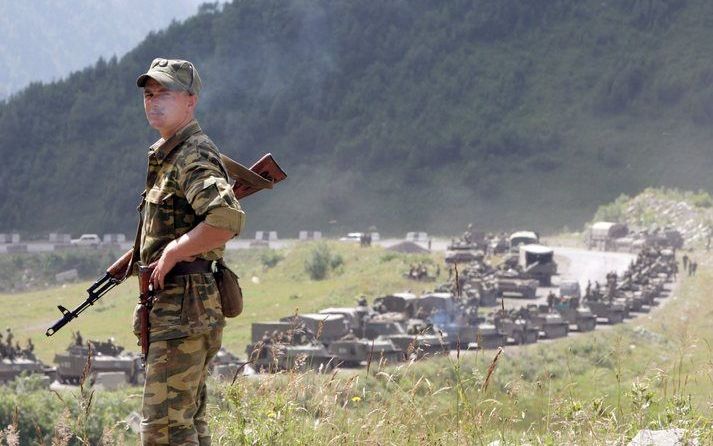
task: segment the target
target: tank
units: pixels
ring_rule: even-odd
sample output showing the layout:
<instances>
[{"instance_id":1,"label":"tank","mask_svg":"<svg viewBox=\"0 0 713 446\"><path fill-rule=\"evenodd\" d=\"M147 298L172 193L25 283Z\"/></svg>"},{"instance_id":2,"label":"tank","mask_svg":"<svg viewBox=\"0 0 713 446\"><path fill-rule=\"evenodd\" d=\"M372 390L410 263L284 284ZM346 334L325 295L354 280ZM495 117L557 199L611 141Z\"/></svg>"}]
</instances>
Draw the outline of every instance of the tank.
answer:
<instances>
[{"instance_id":1,"label":"tank","mask_svg":"<svg viewBox=\"0 0 713 446\"><path fill-rule=\"evenodd\" d=\"M454 241L447 247L447 249L445 256L445 262L448 264L454 264L469 263L483 260L485 256L483 249L475 243L469 243L462 240Z\"/></svg>"},{"instance_id":2,"label":"tank","mask_svg":"<svg viewBox=\"0 0 713 446\"><path fill-rule=\"evenodd\" d=\"M60 383L69 384L79 384L86 364L91 343L92 356L91 367L88 377L92 383L97 373L108 372L123 372L127 383L136 384L142 384L144 380L144 372L139 356L131 353L125 352L123 347L117 345L110 341L90 341L85 344L71 344L64 352L55 355L54 362L57 366L57 378Z\"/></svg>"}]
</instances>

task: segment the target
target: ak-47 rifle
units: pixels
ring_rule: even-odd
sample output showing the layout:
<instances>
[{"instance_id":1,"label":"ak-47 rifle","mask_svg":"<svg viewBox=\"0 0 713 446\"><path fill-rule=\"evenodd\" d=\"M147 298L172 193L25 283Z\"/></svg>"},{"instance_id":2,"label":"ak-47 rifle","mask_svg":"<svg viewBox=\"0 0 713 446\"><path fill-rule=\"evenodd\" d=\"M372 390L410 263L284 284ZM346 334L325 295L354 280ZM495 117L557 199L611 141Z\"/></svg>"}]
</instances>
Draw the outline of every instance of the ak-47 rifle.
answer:
<instances>
[{"instance_id":1,"label":"ak-47 rifle","mask_svg":"<svg viewBox=\"0 0 713 446\"><path fill-rule=\"evenodd\" d=\"M249 169L224 155L221 155L221 160L227 171L230 178L234 181L233 188L236 198L241 199L263 189L271 189L273 185L285 179L287 176L274 159L271 154L267 153L256 162ZM104 276L98 280L87 290L88 296L84 302L71 311L61 305L57 306L63 316L54 323L46 332L46 336L51 336L84 311L110 290L122 282L128 275L132 262L133 248L124 254L108 268Z\"/></svg>"},{"instance_id":2,"label":"ak-47 rifle","mask_svg":"<svg viewBox=\"0 0 713 446\"><path fill-rule=\"evenodd\" d=\"M155 296L154 291L150 282L151 275L154 268L150 266L139 266L139 286L140 290L139 301L140 306L138 313L140 328L140 336L139 343L141 347L142 356L142 360L145 366L149 347L149 336L150 332L149 319L150 312L153 306Z\"/></svg>"}]
</instances>

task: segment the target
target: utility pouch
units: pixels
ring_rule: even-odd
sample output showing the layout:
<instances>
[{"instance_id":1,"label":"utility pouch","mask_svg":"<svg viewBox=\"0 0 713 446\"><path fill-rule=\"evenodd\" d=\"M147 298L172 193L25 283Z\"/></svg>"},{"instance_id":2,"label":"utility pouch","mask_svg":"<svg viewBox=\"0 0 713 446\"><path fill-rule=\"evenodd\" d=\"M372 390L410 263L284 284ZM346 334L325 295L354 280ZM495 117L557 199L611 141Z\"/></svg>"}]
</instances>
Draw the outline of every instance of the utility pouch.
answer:
<instances>
[{"instance_id":1,"label":"utility pouch","mask_svg":"<svg viewBox=\"0 0 713 446\"><path fill-rule=\"evenodd\" d=\"M222 314L227 318L232 318L241 314L243 309L243 300L242 291L239 285L238 276L231 270L227 266L221 258L216 263L216 270L214 273L216 283L220 296L222 310Z\"/></svg>"}]
</instances>

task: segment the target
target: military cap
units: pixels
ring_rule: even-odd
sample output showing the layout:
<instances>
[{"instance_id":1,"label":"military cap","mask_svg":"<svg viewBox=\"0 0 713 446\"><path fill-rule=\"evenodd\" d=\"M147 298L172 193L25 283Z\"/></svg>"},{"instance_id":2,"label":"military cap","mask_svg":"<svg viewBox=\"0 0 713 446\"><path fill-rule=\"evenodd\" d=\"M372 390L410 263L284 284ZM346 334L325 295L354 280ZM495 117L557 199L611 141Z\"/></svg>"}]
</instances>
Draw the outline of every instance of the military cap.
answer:
<instances>
[{"instance_id":1,"label":"military cap","mask_svg":"<svg viewBox=\"0 0 713 446\"><path fill-rule=\"evenodd\" d=\"M185 91L193 95L198 95L202 85L201 80L197 71L192 63L186 60L172 59L156 58L151 63L148 71L137 78L137 87L144 87L148 79L151 78L170 90Z\"/></svg>"}]
</instances>

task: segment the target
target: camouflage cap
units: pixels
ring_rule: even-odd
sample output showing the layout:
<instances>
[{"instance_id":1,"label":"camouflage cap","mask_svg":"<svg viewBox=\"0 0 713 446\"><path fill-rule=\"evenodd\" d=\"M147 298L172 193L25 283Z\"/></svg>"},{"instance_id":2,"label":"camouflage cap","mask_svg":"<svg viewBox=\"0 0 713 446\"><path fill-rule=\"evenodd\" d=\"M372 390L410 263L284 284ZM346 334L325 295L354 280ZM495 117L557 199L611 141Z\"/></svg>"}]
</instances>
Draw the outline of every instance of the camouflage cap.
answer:
<instances>
[{"instance_id":1,"label":"camouflage cap","mask_svg":"<svg viewBox=\"0 0 713 446\"><path fill-rule=\"evenodd\" d=\"M148 79L152 78L168 89L179 91L186 91L193 95L198 95L202 85L201 80L197 71L191 62L183 60L156 58L151 63L148 71L137 78L137 87L144 87Z\"/></svg>"}]
</instances>

